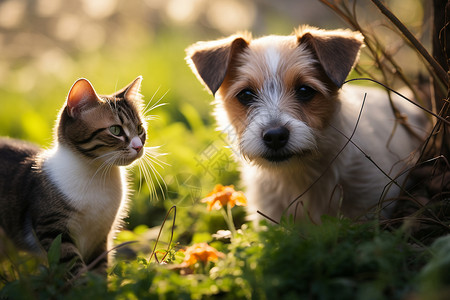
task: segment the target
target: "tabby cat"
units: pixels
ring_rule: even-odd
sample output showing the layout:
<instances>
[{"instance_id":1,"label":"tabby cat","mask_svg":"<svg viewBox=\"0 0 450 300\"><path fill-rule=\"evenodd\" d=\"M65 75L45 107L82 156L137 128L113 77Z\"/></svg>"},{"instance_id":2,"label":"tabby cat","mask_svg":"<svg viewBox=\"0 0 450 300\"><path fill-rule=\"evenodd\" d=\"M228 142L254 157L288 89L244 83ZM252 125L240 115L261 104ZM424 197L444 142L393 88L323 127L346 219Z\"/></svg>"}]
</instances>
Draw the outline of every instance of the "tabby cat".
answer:
<instances>
[{"instance_id":1,"label":"tabby cat","mask_svg":"<svg viewBox=\"0 0 450 300\"><path fill-rule=\"evenodd\" d=\"M142 77L138 77L126 87L113 95L105 96L98 95L88 80L79 78L72 87L55 126L55 138L53 147L48 150L42 150L31 144L22 141L6 138L0 139L0 225L9 237L18 247L32 252L45 253L55 238L61 234L61 263L70 263L71 268L70 272L73 276L83 267L92 263L111 246L111 241L118 226L125 213L127 191L125 170L119 166L128 165L143 156L146 133L142 110L142 101L139 93ZM94 264L93 269L101 273L105 272L108 259L106 254Z\"/></svg>"}]
</instances>

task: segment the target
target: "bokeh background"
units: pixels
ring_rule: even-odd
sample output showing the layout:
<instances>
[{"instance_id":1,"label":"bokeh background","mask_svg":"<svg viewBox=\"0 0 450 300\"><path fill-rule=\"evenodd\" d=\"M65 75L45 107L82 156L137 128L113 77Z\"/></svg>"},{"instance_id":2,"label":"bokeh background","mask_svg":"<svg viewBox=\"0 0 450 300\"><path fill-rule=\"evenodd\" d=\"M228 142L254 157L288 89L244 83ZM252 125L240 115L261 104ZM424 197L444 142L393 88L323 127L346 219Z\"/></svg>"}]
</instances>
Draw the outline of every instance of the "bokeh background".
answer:
<instances>
[{"instance_id":1,"label":"bokeh background","mask_svg":"<svg viewBox=\"0 0 450 300\"><path fill-rule=\"evenodd\" d=\"M226 140L226 132L216 132L210 103L212 99L193 75L184 61L184 48L197 41L214 39L244 30L252 31L254 36L270 34L289 34L301 23L328 29L348 27L334 12L317 0L129 0L0 0L0 135L29 140L47 148L52 144L52 129L57 115L72 84L81 76L89 79L99 94L109 94L126 85L139 75L143 76L142 94L147 102L160 100L168 104L152 111L158 117L150 123L147 146L162 146L160 151L168 154L161 158L167 165L154 165L168 186L160 190L158 199L152 199L136 168L132 172L136 192L132 198L127 226L131 229L141 224L149 227L159 225L169 207L176 204L181 218L190 218L191 221L182 220L184 226L203 226L195 221L195 203L209 192L216 183L233 184L240 188L239 171ZM383 17L369 0L361 0L354 5L359 21L371 30L378 32L387 48L392 47L406 73L415 78L422 68L408 52L404 42L387 27ZM425 0L387 0L387 5L415 33L425 45L429 45L429 28L430 4ZM347 1L352 8L353 2Z\"/></svg>"}]
</instances>

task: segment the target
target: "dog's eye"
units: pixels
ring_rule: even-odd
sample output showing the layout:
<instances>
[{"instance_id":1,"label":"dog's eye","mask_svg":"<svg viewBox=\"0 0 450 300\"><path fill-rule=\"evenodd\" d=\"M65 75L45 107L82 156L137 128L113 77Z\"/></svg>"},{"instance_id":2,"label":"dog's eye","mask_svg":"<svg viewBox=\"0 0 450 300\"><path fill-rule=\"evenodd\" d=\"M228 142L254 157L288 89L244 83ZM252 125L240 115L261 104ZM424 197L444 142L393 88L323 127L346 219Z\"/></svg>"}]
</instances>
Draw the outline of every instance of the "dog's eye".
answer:
<instances>
[{"instance_id":1,"label":"dog's eye","mask_svg":"<svg viewBox=\"0 0 450 300\"><path fill-rule=\"evenodd\" d=\"M244 89L237 94L236 97L243 105L247 106L254 102L257 96L255 94L252 90L248 89Z\"/></svg>"},{"instance_id":2,"label":"dog's eye","mask_svg":"<svg viewBox=\"0 0 450 300\"><path fill-rule=\"evenodd\" d=\"M317 91L310 87L306 85L299 85L295 90L295 94L297 99L303 102L309 101L310 100L316 95Z\"/></svg>"}]
</instances>

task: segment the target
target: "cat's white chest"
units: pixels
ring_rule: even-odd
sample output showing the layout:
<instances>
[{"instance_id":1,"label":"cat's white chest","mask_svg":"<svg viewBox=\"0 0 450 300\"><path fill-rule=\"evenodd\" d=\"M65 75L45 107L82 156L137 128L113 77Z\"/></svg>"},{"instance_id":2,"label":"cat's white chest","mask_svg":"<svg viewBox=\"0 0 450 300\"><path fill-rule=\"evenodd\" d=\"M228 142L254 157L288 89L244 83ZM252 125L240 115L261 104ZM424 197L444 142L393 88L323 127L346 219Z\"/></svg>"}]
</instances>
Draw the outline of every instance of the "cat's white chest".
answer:
<instances>
[{"instance_id":1,"label":"cat's white chest","mask_svg":"<svg viewBox=\"0 0 450 300\"><path fill-rule=\"evenodd\" d=\"M71 206L75 208L77 212L72 216L68 223L69 229L83 257L89 256L99 243L105 242L110 231L123 204L126 192L124 184L125 180L123 172L120 167L116 166L109 167L95 167L75 155L69 150L60 146L44 161L44 170L50 177L52 181L67 198Z\"/></svg>"}]
</instances>

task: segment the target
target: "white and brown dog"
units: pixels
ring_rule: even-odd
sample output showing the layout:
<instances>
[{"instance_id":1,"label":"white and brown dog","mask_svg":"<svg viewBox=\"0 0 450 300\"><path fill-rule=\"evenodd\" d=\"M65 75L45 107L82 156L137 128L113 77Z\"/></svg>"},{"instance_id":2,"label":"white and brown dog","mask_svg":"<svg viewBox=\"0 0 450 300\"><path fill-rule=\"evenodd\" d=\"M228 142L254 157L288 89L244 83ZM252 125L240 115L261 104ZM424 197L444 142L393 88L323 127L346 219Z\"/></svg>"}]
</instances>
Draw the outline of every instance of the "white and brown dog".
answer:
<instances>
[{"instance_id":1,"label":"white and brown dog","mask_svg":"<svg viewBox=\"0 0 450 300\"><path fill-rule=\"evenodd\" d=\"M222 129L232 126L237 137L237 147L242 158L242 177L246 186L250 212L254 214L258 210L271 218L278 219L285 213L294 214L298 217L307 215L318 223L322 214L340 214L353 218L363 217L381 207L382 215L388 215L393 205L387 205L386 200L398 195L399 188L393 184L384 194L385 187L414 161L411 154L421 144L401 126L395 126L396 122L386 91L372 88L342 85L358 58L364 40L360 33L344 30L327 31L304 26L289 36L270 36L254 39L248 34L237 34L221 40L196 43L187 49L187 61L199 80L215 95L216 117ZM425 120L422 112L406 101L394 101L397 108L408 117L410 124L417 128L424 128ZM357 121L366 92L367 96L358 125ZM300 205L289 205L297 198Z\"/></svg>"}]
</instances>

